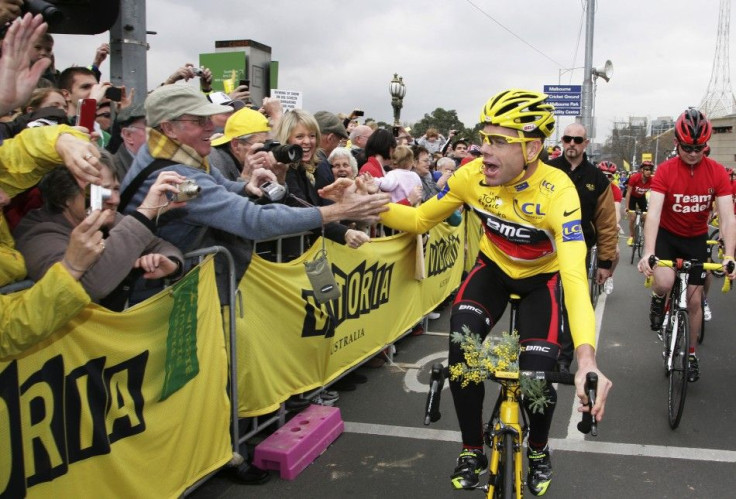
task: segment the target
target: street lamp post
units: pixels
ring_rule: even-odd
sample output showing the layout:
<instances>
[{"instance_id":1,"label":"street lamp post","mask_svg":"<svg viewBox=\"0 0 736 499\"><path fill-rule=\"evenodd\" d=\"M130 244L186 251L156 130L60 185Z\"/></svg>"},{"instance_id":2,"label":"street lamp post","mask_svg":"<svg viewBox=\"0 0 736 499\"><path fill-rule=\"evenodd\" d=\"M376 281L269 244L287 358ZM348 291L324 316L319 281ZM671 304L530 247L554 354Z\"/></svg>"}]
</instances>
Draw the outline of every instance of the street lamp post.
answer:
<instances>
[{"instance_id":1,"label":"street lamp post","mask_svg":"<svg viewBox=\"0 0 736 499\"><path fill-rule=\"evenodd\" d=\"M403 105L403 101L406 91L406 87L403 81L403 78L396 73L390 83L389 90L392 98L391 102L393 109L394 120L393 125L395 127L400 127L400 112Z\"/></svg>"}]
</instances>

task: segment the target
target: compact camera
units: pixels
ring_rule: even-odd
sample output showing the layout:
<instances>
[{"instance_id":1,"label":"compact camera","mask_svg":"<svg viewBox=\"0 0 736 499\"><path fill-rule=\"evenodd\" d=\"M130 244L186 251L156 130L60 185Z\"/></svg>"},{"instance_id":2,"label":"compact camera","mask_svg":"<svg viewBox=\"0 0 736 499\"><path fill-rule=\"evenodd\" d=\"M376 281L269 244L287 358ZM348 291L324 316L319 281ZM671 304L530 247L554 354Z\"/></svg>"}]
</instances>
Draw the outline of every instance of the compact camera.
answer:
<instances>
[{"instance_id":1,"label":"compact camera","mask_svg":"<svg viewBox=\"0 0 736 499\"><path fill-rule=\"evenodd\" d=\"M175 194L172 198L172 202L181 202L190 200L197 197L201 191L201 187L191 180L186 180L178 185L179 193Z\"/></svg>"},{"instance_id":2,"label":"compact camera","mask_svg":"<svg viewBox=\"0 0 736 499\"><path fill-rule=\"evenodd\" d=\"M285 187L275 182L266 181L261 185L259 187L267 199L273 202L281 201L285 197L286 191Z\"/></svg>"},{"instance_id":3,"label":"compact camera","mask_svg":"<svg viewBox=\"0 0 736 499\"><path fill-rule=\"evenodd\" d=\"M204 76L203 75L203 69L199 67L193 67L191 68L195 76L200 77Z\"/></svg>"},{"instance_id":4,"label":"compact camera","mask_svg":"<svg viewBox=\"0 0 736 499\"><path fill-rule=\"evenodd\" d=\"M103 207L103 203L109 199L112 194L112 190L93 184L90 187L90 210L101 210Z\"/></svg>"},{"instance_id":5,"label":"compact camera","mask_svg":"<svg viewBox=\"0 0 736 499\"><path fill-rule=\"evenodd\" d=\"M280 142L272 140L267 140L262 147L257 152L263 151L272 152L277 162L285 164L293 163L298 161L302 158L303 152L302 148L298 145L282 145Z\"/></svg>"}]
</instances>

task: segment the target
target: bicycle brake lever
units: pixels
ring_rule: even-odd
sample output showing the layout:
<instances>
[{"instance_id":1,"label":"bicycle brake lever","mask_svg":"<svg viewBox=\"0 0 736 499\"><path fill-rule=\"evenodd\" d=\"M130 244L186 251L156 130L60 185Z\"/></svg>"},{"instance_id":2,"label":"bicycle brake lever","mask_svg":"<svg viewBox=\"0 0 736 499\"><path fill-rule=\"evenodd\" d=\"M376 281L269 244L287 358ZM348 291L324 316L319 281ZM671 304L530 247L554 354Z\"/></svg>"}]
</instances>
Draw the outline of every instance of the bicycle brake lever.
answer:
<instances>
[{"instance_id":1,"label":"bicycle brake lever","mask_svg":"<svg viewBox=\"0 0 736 499\"><path fill-rule=\"evenodd\" d=\"M590 433L593 436L597 436L597 423L592 414L592 409L595 403L597 389L598 375L594 372L587 372L586 379L585 390L588 397L588 402L587 404L589 411L583 413L582 420L578 423L577 427L580 432L584 434Z\"/></svg>"},{"instance_id":2,"label":"bicycle brake lever","mask_svg":"<svg viewBox=\"0 0 736 499\"><path fill-rule=\"evenodd\" d=\"M436 422L442 417L439 409L440 405L441 395L445 380L444 367L441 363L436 363L432 365L430 381L430 389L427 398L425 409L424 425L428 425L432 422Z\"/></svg>"}]
</instances>

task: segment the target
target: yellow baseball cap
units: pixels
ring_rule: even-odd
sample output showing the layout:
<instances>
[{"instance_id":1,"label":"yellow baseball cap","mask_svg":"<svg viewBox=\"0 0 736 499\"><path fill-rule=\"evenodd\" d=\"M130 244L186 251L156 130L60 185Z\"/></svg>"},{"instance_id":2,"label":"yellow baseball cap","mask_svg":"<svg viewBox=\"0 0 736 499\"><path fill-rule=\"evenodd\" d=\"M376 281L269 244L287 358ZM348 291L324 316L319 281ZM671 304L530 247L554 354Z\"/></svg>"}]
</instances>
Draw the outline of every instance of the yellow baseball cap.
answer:
<instances>
[{"instance_id":1,"label":"yellow baseball cap","mask_svg":"<svg viewBox=\"0 0 736 499\"><path fill-rule=\"evenodd\" d=\"M212 146L218 146L226 143L236 138L256 133L269 132L270 128L268 120L262 113L246 107L232 114L227 120L224 129L224 135L210 142Z\"/></svg>"}]
</instances>

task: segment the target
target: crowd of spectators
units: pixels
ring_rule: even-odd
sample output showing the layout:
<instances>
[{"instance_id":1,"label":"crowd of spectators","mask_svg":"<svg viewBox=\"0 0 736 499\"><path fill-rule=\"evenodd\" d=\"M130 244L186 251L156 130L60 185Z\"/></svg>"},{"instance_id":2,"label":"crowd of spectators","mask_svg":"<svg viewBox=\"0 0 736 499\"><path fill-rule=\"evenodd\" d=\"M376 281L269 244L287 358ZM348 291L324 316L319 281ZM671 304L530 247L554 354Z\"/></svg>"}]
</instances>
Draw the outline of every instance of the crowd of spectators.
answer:
<instances>
[{"instance_id":1,"label":"crowd of spectators","mask_svg":"<svg viewBox=\"0 0 736 499\"><path fill-rule=\"evenodd\" d=\"M212 71L186 63L176 70L157 88L136 104L136 89L113 86L99 71L110 50L108 43L96 48L90 66L55 67L54 42L40 16L0 11L0 16L12 16L3 40L0 61L0 256L0 360L20 354L52 335L93 301L117 312L156 293L185 274L198 261L184 256L190 251L211 246L224 246L234 257L236 283L243 276L252 258L254 242L300 233L312 233L309 245L320 235L356 249L377 235L375 225L389 200L415 206L440 192L448 177L464 158L470 145L462 140L452 143L434 131L415 141L407 129L391 130L376 127L374 122L360 123L358 110L347 116L324 110L313 113L298 109L285 113L279 100L265 98L259 107L252 104L247 87L239 86L228 94L212 91ZM218 254L215 263L220 302L228 305L231 295L228 262ZM96 108L93 130L76 125L80 99L94 99ZM288 162L273 152L273 140L299 151L299 157ZM284 243L278 261L298 256L304 249L302 242L296 248ZM262 189L268 183L284 186L284 195L276 199ZM196 183L196 195L178 198L183 181ZM435 152L453 168L436 164Z\"/></svg>"}]
</instances>

